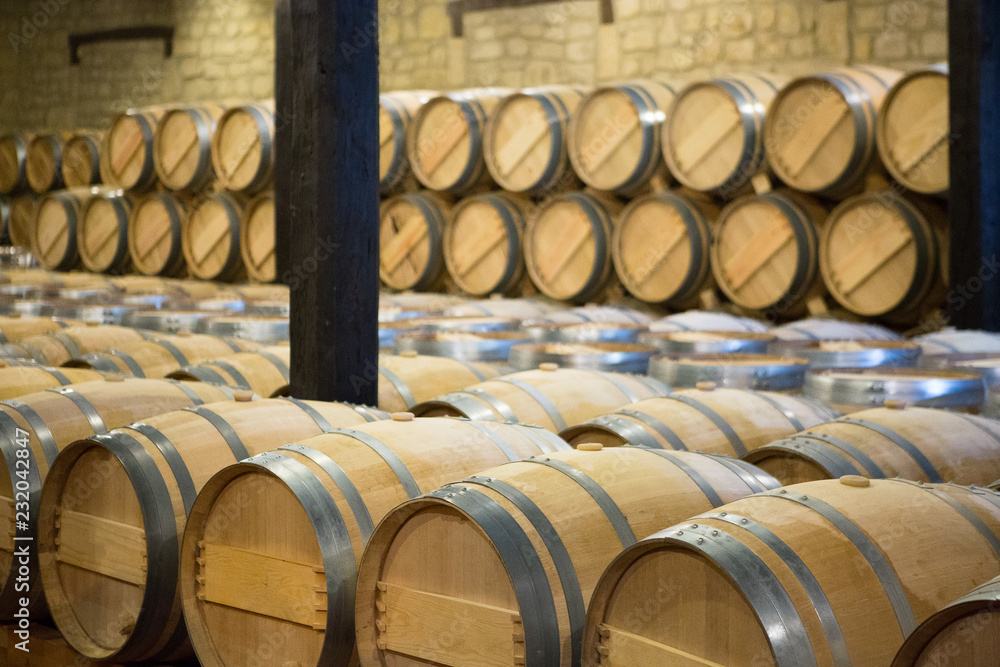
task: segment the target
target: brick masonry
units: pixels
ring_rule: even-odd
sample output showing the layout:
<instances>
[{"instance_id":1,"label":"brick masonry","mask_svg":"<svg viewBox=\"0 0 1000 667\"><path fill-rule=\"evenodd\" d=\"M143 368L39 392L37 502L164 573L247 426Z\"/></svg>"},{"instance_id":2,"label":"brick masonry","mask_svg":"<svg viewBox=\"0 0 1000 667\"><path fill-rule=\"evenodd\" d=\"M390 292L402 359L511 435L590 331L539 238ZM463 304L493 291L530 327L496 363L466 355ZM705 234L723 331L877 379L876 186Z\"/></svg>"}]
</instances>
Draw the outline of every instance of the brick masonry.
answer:
<instances>
[{"instance_id":1,"label":"brick masonry","mask_svg":"<svg viewBox=\"0 0 1000 667\"><path fill-rule=\"evenodd\" d=\"M838 65L872 62L904 69L947 58L947 0L614 0L615 23L601 26L598 0L572 0L465 14L462 38L452 38L446 0L379 0L381 86L385 89L444 89L487 86L521 87L549 83L591 83L658 74L690 79L746 70L780 71L796 74ZM35 0L0 3L0 130L105 126L113 113L128 107L184 101L234 102L270 97L273 93L273 0L180 0L148 2L129 0ZM139 24L175 25L174 57L164 60L160 42L105 43L81 48L81 65L69 66L68 33Z\"/></svg>"}]
</instances>

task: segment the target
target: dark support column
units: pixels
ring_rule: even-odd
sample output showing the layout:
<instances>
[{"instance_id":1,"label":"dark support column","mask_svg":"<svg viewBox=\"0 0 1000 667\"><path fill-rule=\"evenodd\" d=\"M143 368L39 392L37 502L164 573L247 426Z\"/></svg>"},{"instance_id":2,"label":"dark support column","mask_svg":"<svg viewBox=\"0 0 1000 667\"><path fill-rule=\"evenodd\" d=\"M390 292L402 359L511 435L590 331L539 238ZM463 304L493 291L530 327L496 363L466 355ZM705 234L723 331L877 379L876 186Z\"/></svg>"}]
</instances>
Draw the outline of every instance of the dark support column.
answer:
<instances>
[{"instance_id":1,"label":"dark support column","mask_svg":"<svg viewBox=\"0 0 1000 667\"><path fill-rule=\"evenodd\" d=\"M274 170L275 192L275 249L276 271L278 282L289 284L291 276L290 239L291 202L289 197L291 184L290 175L292 131L292 112L294 105L292 79L292 53L291 0L276 0L275 19L275 112L275 166ZM288 54L288 57L279 57L279 54Z\"/></svg>"},{"instance_id":2,"label":"dark support column","mask_svg":"<svg viewBox=\"0 0 1000 667\"><path fill-rule=\"evenodd\" d=\"M278 135L278 164L281 170L276 179L276 218L287 226L288 264L282 268L282 279L291 287L291 391L299 398L375 404L377 400L378 221L378 69L376 0L279 0L276 16L276 76L287 78L276 85L277 118L282 128Z\"/></svg>"},{"instance_id":3,"label":"dark support column","mask_svg":"<svg viewBox=\"0 0 1000 667\"><path fill-rule=\"evenodd\" d=\"M1000 332L1000 176L1000 29L1000 3L996 0L949 0L951 133L950 252L950 288L947 300L950 323L961 328L982 328Z\"/></svg>"}]
</instances>

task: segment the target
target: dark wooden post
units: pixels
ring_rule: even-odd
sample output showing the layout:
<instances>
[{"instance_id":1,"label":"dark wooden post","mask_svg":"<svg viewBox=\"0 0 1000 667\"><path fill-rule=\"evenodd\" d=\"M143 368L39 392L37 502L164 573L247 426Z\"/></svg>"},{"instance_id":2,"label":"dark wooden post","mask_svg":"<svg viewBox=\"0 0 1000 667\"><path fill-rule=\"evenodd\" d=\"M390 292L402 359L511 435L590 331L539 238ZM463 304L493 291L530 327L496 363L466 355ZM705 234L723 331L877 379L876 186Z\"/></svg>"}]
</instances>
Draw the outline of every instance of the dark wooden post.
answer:
<instances>
[{"instance_id":1,"label":"dark wooden post","mask_svg":"<svg viewBox=\"0 0 1000 667\"><path fill-rule=\"evenodd\" d=\"M346 401L374 405L377 401L378 214L378 68L376 0L279 0L276 11L276 121L280 127L277 138L276 218L283 227L288 253L279 275L291 288L291 389L294 396L311 399Z\"/></svg>"},{"instance_id":2,"label":"dark wooden post","mask_svg":"<svg viewBox=\"0 0 1000 667\"><path fill-rule=\"evenodd\" d=\"M979 328L1000 331L1000 189L1000 39L1000 4L995 0L949 0L950 62L951 150L950 235L950 288L947 300L950 323L961 328Z\"/></svg>"}]
</instances>

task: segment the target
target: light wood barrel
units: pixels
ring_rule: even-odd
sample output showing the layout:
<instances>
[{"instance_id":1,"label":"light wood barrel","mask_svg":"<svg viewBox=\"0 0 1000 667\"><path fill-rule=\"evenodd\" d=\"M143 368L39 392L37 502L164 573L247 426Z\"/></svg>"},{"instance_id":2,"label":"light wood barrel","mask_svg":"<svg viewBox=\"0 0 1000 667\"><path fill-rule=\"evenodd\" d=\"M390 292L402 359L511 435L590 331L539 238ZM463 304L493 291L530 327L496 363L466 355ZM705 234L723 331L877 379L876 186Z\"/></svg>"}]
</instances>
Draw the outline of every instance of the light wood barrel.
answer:
<instances>
[{"instance_id":1,"label":"light wood barrel","mask_svg":"<svg viewBox=\"0 0 1000 667\"><path fill-rule=\"evenodd\" d=\"M850 368L898 366L911 367L917 365L921 352L920 347L914 342L898 340L854 339L844 340L812 340L784 341L770 345L770 352L809 360L810 370L837 368Z\"/></svg>"},{"instance_id":2,"label":"light wood barrel","mask_svg":"<svg viewBox=\"0 0 1000 667\"><path fill-rule=\"evenodd\" d=\"M64 184L62 172L63 151L65 146L66 137L60 134L38 134L33 137L28 145L26 159L26 170L28 183L32 190L40 194L63 188Z\"/></svg>"},{"instance_id":3,"label":"light wood barrel","mask_svg":"<svg viewBox=\"0 0 1000 667\"><path fill-rule=\"evenodd\" d=\"M418 355L410 351L404 351L399 355L380 355L376 377L369 377L372 373L366 372L365 381L376 380L378 384L378 406L385 411L394 412L416 409L417 405L438 396L496 378L499 374L498 370L488 364L441 357Z\"/></svg>"},{"instance_id":4,"label":"light wood barrel","mask_svg":"<svg viewBox=\"0 0 1000 667\"><path fill-rule=\"evenodd\" d=\"M154 165L158 179L169 189L193 191L198 190L214 180L214 174L211 157L211 143L216 124L223 112L222 108L214 104L203 104L195 106L178 107L167 111L158 123L154 136Z\"/></svg>"},{"instance_id":5,"label":"light wood barrel","mask_svg":"<svg viewBox=\"0 0 1000 667\"><path fill-rule=\"evenodd\" d=\"M744 389L716 389L712 383L702 383L699 388L676 391L667 396L647 399L601 416L561 432L559 436L574 446L589 443L599 443L606 447L630 445L655 449L699 451L705 453L741 457L778 439L789 437L805 428L813 427L836 417L837 412L815 401L776 392L761 392Z\"/></svg>"},{"instance_id":6,"label":"light wood barrel","mask_svg":"<svg viewBox=\"0 0 1000 667\"><path fill-rule=\"evenodd\" d=\"M168 413L70 445L52 467L40 503L39 555L41 576L54 621L72 646L87 657L125 662L152 659L171 661L191 655L184 631L178 588L178 553L187 515L199 490L217 471L246 458L295 441L382 417L377 412L340 403L306 402L281 399L253 401L248 393L233 400ZM95 487L84 486L95 474L103 482ZM116 549L107 549L108 535L117 536Z\"/></svg>"},{"instance_id":7,"label":"light wood barrel","mask_svg":"<svg viewBox=\"0 0 1000 667\"><path fill-rule=\"evenodd\" d=\"M864 339L901 340L902 336L887 328L876 324L821 318L810 318L788 323L771 329L771 333L781 340L859 340ZM998 338L997 351L1000 351L1000 338Z\"/></svg>"},{"instance_id":8,"label":"light wood barrel","mask_svg":"<svg viewBox=\"0 0 1000 667\"><path fill-rule=\"evenodd\" d=\"M273 100L230 108L218 120L211 144L211 158L217 180L227 189L252 194L264 189L270 185L273 177L275 120Z\"/></svg>"},{"instance_id":9,"label":"light wood barrel","mask_svg":"<svg viewBox=\"0 0 1000 667\"><path fill-rule=\"evenodd\" d=\"M48 317L24 317L17 313L0 317L0 342L4 343L17 342L25 338L61 330L71 326L83 326L82 322L69 322Z\"/></svg>"},{"instance_id":10,"label":"light wood barrel","mask_svg":"<svg viewBox=\"0 0 1000 667\"><path fill-rule=\"evenodd\" d=\"M918 336L912 339L921 346L924 355L943 355L955 353L1000 353L1000 334L995 332L976 330L947 330Z\"/></svg>"},{"instance_id":11,"label":"light wood barrel","mask_svg":"<svg viewBox=\"0 0 1000 667\"><path fill-rule=\"evenodd\" d=\"M532 281L541 292L552 299L583 303L598 297L614 276L611 250L615 216L621 211L621 204L613 197L585 192L574 192L554 197L541 207L528 222L523 244L526 266Z\"/></svg>"},{"instance_id":12,"label":"light wood barrel","mask_svg":"<svg viewBox=\"0 0 1000 667\"><path fill-rule=\"evenodd\" d=\"M872 165L881 166L877 156L875 135L877 116L888 90L903 76L900 72L879 67L863 66L837 69L827 73L798 78L784 87L770 107L765 128L767 156L770 166L783 182L795 189L840 199L860 189Z\"/></svg>"},{"instance_id":13,"label":"light wood barrel","mask_svg":"<svg viewBox=\"0 0 1000 667\"><path fill-rule=\"evenodd\" d=\"M574 169L583 182L596 189L630 196L639 191L656 175L665 181L670 177L661 161L661 136L664 113L674 98L677 88L674 84L661 80L637 80L597 88L581 101L571 120L569 128L569 154Z\"/></svg>"},{"instance_id":14,"label":"light wood barrel","mask_svg":"<svg viewBox=\"0 0 1000 667\"><path fill-rule=\"evenodd\" d=\"M910 323L942 303L945 289L939 275L940 249L947 232L947 217L943 210L930 203L907 199L891 191L858 195L844 202L830 214L821 239L820 261L823 278L831 295L847 310L866 317L881 317L891 322Z\"/></svg>"},{"instance_id":15,"label":"light wood barrel","mask_svg":"<svg viewBox=\"0 0 1000 667\"><path fill-rule=\"evenodd\" d=\"M440 314L450 307L465 303L464 299L458 296L440 293L398 293L381 292L379 296L379 322L387 322L401 319ZM477 309L474 313L459 313L461 314L490 315Z\"/></svg>"},{"instance_id":16,"label":"light wood barrel","mask_svg":"<svg viewBox=\"0 0 1000 667\"><path fill-rule=\"evenodd\" d=\"M713 204L676 193L663 192L643 196L633 201L618 215L612 245L614 267L619 279L632 295L645 302L680 308L694 304L699 294L714 287L714 280L710 268L709 257L712 240L712 230L719 212Z\"/></svg>"},{"instance_id":17,"label":"light wood barrel","mask_svg":"<svg viewBox=\"0 0 1000 667\"><path fill-rule=\"evenodd\" d=\"M586 91L571 86L546 86L526 89L505 97L496 108L487 125L483 142L486 165L495 182L504 190L537 195L580 187L579 181L573 171L568 157L567 142L568 125Z\"/></svg>"},{"instance_id":18,"label":"light wood barrel","mask_svg":"<svg viewBox=\"0 0 1000 667\"><path fill-rule=\"evenodd\" d=\"M629 404L668 393L667 388L657 381L639 376L581 369L560 369L554 364L543 364L541 369L520 372L465 387L437 397L414 407L413 412L419 416L456 416L488 421L513 421L541 426L555 433Z\"/></svg>"},{"instance_id":19,"label":"light wood barrel","mask_svg":"<svg viewBox=\"0 0 1000 667\"><path fill-rule=\"evenodd\" d=\"M45 365L58 366L77 356L110 348L123 348L140 343L146 338L143 334L131 328L112 325L89 325L69 327L65 329L27 337L20 340L15 344L27 352L25 356Z\"/></svg>"},{"instance_id":20,"label":"light wood barrel","mask_svg":"<svg viewBox=\"0 0 1000 667\"><path fill-rule=\"evenodd\" d=\"M444 229L443 246L444 259L451 278L465 294L480 297L495 294L504 294L516 288L524 275L524 262L521 249L521 241L527 218L533 213L535 208L531 201L522 197L501 192L496 192L463 199L452 209Z\"/></svg>"},{"instance_id":21,"label":"light wood barrel","mask_svg":"<svg viewBox=\"0 0 1000 667\"><path fill-rule=\"evenodd\" d=\"M57 271L69 271L77 267L80 262L77 237L78 225L82 207L93 194L88 190L64 190L51 193L40 198L34 212L31 228L31 245L33 253L44 268Z\"/></svg>"},{"instance_id":22,"label":"light wood barrel","mask_svg":"<svg viewBox=\"0 0 1000 667\"><path fill-rule=\"evenodd\" d=\"M949 101L949 70L947 62L909 72L897 82L886 97L878 116L877 140L880 157L893 178L912 191L930 195L946 196L950 186L949 146L950 142Z\"/></svg>"},{"instance_id":23,"label":"light wood barrel","mask_svg":"<svg viewBox=\"0 0 1000 667\"><path fill-rule=\"evenodd\" d=\"M105 376L97 371L85 369L56 368L34 365L12 365L0 359L0 400L8 400L52 388L83 382L102 380Z\"/></svg>"},{"instance_id":24,"label":"light wood barrel","mask_svg":"<svg viewBox=\"0 0 1000 667\"><path fill-rule=\"evenodd\" d=\"M769 344L775 340L774 336L768 333L760 333L729 331L698 331L682 330L680 331L651 331L640 334L638 338L639 343L656 347L665 355L714 354L728 354L741 353L762 354L767 352Z\"/></svg>"},{"instance_id":25,"label":"light wood barrel","mask_svg":"<svg viewBox=\"0 0 1000 667\"><path fill-rule=\"evenodd\" d=\"M247 274L251 280L264 283L274 282L276 278L275 237L275 223L274 193L269 191L260 194L247 203L241 219L240 236L240 251Z\"/></svg>"},{"instance_id":26,"label":"light wood barrel","mask_svg":"<svg viewBox=\"0 0 1000 667\"><path fill-rule=\"evenodd\" d=\"M732 354L697 354L655 357L650 361L649 375L674 388L692 388L703 382L715 383L719 387L796 392L803 388L809 363L804 359L763 354L736 353Z\"/></svg>"},{"instance_id":27,"label":"light wood barrel","mask_svg":"<svg viewBox=\"0 0 1000 667\"><path fill-rule=\"evenodd\" d=\"M32 136L25 133L13 133L0 137L0 193L7 194L14 194L28 188L26 166L27 148Z\"/></svg>"},{"instance_id":28,"label":"light wood barrel","mask_svg":"<svg viewBox=\"0 0 1000 667\"><path fill-rule=\"evenodd\" d=\"M616 555L662 525L777 485L765 475L753 475L720 459L696 453L670 453L637 448L563 452L499 466L402 504L386 517L371 536L359 570L356 620L358 652L364 665L416 664L573 665L580 663L582 626L590 596L604 569ZM631 665L670 664L635 661Z\"/></svg>"},{"instance_id":29,"label":"light wood barrel","mask_svg":"<svg viewBox=\"0 0 1000 667\"><path fill-rule=\"evenodd\" d=\"M10 217L8 231L11 245L30 250L31 246L31 230L37 199L35 195L26 193L15 196L10 200Z\"/></svg>"},{"instance_id":30,"label":"light wood barrel","mask_svg":"<svg viewBox=\"0 0 1000 667\"><path fill-rule=\"evenodd\" d=\"M668 109L662 133L663 155L672 174L681 184L698 191L710 192L729 200L746 189L753 177L767 171L764 132L767 109L781 87L787 84L787 79L778 75L750 75L704 80L687 86L678 93Z\"/></svg>"},{"instance_id":31,"label":"light wood barrel","mask_svg":"<svg viewBox=\"0 0 1000 667\"><path fill-rule=\"evenodd\" d=\"M272 346L247 352L225 354L222 358L218 358L182 368L169 373L168 377L179 380L197 381L244 390L249 390L266 398L276 396L287 395L290 378L290 348L286 346Z\"/></svg>"},{"instance_id":32,"label":"light wood barrel","mask_svg":"<svg viewBox=\"0 0 1000 667\"><path fill-rule=\"evenodd\" d=\"M458 91L432 98L420 107L413 119L407 134L407 152L411 169L418 180L428 189L460 195L482 185L489 185L492 181L485 165L483 154L483 139L486 123L501 99L513 91L496 88L483 88Z\"/></svg>"},{"instance_id":33,"label":"light wood barrel","mask_svg":"<svg viewBox=\"0 0 1000 667\"><path fill-rule=\"evenodd\" d=\"M245 278L246 273L241 254L240 235L241 221L246 201L242 196L228 193L216 193L206 197L192 207L189 213L187 222L182 229L182 247L188 270L195 278L228 282Z\"/></svg>"},{"instance_id":34,"label":"light wood barrel","mask_svg":"<svg viewBox=\"0 0 1000 667\"><path fill-rule=\"evenodd\" d=\"M28 495L29 509L28 527L6 532L0 545L0 618L8 621L21 605L17 604L22 596L29 598L33 617L43 614L45 606L40 584L37 580L37 550L31 549L30 591L15 591L14 551L19 542L13 538L35 538L42 484L56 456L66 447L76 440L158 414L206 402L226 400L226 391L205 385L184 384L158 380L123 379L118 377L54 388L6 401L0 407L0 421L4 424L0 444L4 470L0 475L0 507L7 515L4 521L14 527L15 492ZM94 486L83 486L84 494ZM18 494L16 501L21 503L24 497ZM22 450L28 452L27 458L21 455Z\"/></svg>"},{"instance_id":35,"label":"light wood barrel","mask_svg":"<svg viewBox=\"0 0 1000 667\"><path fill-rule=\"evenodd\" d=\"M110 349L95 353L84 354L65 363L65 367L90 368L107 372L114 372L138 378L160 378L186 367L243 352L247 349L241 341L205 335L190 334L168 335L131 346L124 350Z\"/></svg>"},{"instance_id":36,"label":"light wood barrel","mask_svg":"<svg viewBox=\"0 0 1000 667\"><path fill-rule=\"evenodd\" d=\"M834 369L813 371L808 374L803 390L806 395L822 401L846 413L882 406L887 401L895 400L927 407L949 408L977 412L985 399L985 385L980 375L975 373L915 368L861 368L857 369Z\"/></svg>"},{"instance_id":37,"label":"light wood barrel","mask_svg":"<svg viewBox=\"0 0 1000 667\"><path fill-rule=\"evenodd\" d=\"M1000 653L1000 618L997 613L1000 608L1000 577L996 577L954 601L927 619L908 637L892 662L892 667L930 667L934 665L961 665L965 667L990 667Z\"/></svg>"},{"instance_id":38,"label":"light wood barrel","mask_svg":"<svg viewBox=\"0 0 1000 667\"><path fill-rule=\"evenodd\" d=\"M962 485L988 485L1000 477L1000 422L981 417L943 410L907 407L900 403L890 402L890 407L861 411L824 424L816 425L792 436L777 440L746 455L745 459L772 474L785 485L851 475L877 479L899 478L924 482L952 482Z\"/></svg>"},{"instance_id":39,"label":"light wood barrel","mask_svg":"<svg viewBox=\"0 0 1000 667\"><path fill-rule=\"evenodd\" d=\"M592 369L602 371L643 374L647 372L651 357L660 353L655 347L633 343L601 342L578 342L574 343L556 342L532 342L515 345L511 350L508 363L512 369L521 371L534 369L543 364L554 364L566 368Z\"/></svg>"},{"instance_id":40,"label":"light wood barrel","mask_svg":"<svg viewBox=\"0 0 1000 667\"><path fill-rule=\"evenodd\" d=\"M78 222L77 237L78 252L84 267L91 271L99 273L122 273L130 267L131 261L128 245L128 230L129 218L134 204L130 196L119 191L102 193L88 198L82 206Z\"/></svg>"},{"instance_id":41,"label":"light wood barrel","mask_svg":"<svg viewBox=\"0 0 1000 667\"><path fill-rule=\"evenodd\" d=\"M773 319L790 319L805 313L805 306L808 299L822 294L823 286L819 268L819 234L826 216L826 209L816 200L786 191L752 195L735 201L726 207L720 215L711 254L713 272L720 289L737 305L754 313L765 313Z\"/></svg>"},{"instance_id":42,"label":"light wood barrel","mask_svg":"<svg viewBox=\"0 0 1000 667\"><path fill-rule=\"evenodd\" d=\"M134 269L145 276L176 276L182 273L185 266L182 245L182 228L187 215L188 207L184 200L168 193L156 193L147 196L136 203L129 217L128 239L129 251Z\"/></svg>"},{"instance_id":43,"label":"light wood barrel","mask_svg":"<svg viewBox=\"0 0 1000 667\"><path fill-rule=\"evenodd\" d=\"M67 188L86 187L101 183L100 162L100 152L103 139L103 133L95 130L81 130L73 133L66 142L63 152L61 170L63 182Z\"/></svg>"},{"instance_id":44,"label":"light wood barrel","mask_svg":"<svg viewBox=\"0 0 1000 667\"><path fill-rule=\"evenodd\" d=\"M510 461L567 449L566 443L541 429L517 425L438 419L409 419L405 412L394 419L314 437L224 469L205 485L193 507L185 532L181 566L181 594L191 639L200 660L205 665L246 665L268 645L268 637L282 636L281 661L293 661L301 666L348 665L353 646L354 580L364 546L375 525L399 503L452 481ZM277 599L258 595L253 591L280 570L282 579L294 586L307 583L325 602L303 598L290 615ZM247 559L236 573L226 565L229 553L238 553ZM239 522L229 521L236 497L244 499ZM277 539L267 525L282 525L284 536ZM227 585L234 575L244 580L237 591ZM246 522L261 526L261 531L245 533ZM234 633L246 633L247 640L233 641ZM330 531L325 527L335 525L344 530Z\"/></svg>"},{"instance_id":45,"label":"light wood barrel","mask_svg":"<svg viewBox=\"0 0 1000 667\"><path fill-rule=\"evenodd\" d=\"M430 99L437 96L436 92L415 90L416 91L395 91L379 95L380 156L379 171L379 191L384 196L395 194L404 184L411 173L407 151L407 135L412 118L422 106Z\"/></svg>"},{"instance_id":46,"label":"light wood barrel","mask_svg":"<svg viewBox=\"0 0 1000 667\"><path fill-rule=\"evenodd\" d=\"M486 332L444 331L427 331L421 328L402 330L393 336L392 347L397 354L409 351L424 355L449 358L462 361L488 363L506 363L513 345L531 342L532 338L527 333L502 331Z\"/></svg>"},{"instance_id":47,"label":"light wood barrel","mask_svg":"<svg viewBox=\"0 0 1000 667\"><path fill-rule=\"evenodd\" d=\"M649 323L650 330L655 332L672 331L728 331L762 333L769 332L769 326L764 322L758 319L734 315L729 313L710 311L691 310L667 316Z\"/></svg>"},{"instance_id":48,"label":"light wood barrel","mask_svg":"<svg viewBox=\"0 0 1000 667\"><path fill-rule=\"evenodd\" d=\"M104 136L101 153L101 169L102 179L105 183L131 191L144 191L152 187L157 181L154 159L154 147L155 129L166 111L161 108L132 109L116 116Z\"/></svg>"},{"instance_id":49,"label":"light wood barrel","mask_svg":"<svg viewBox=\"0 0 1000 667\"><path fill-rule=\"evenodd\" d=\"M443 235L450 207L445 199L433 193L422 192L396 196L383 202L380 207L380 278L388 287L398 290L431 291L440 286L444 274Z\"/></svg>"},{"instance_id":50,"label":"light wood barrel","mask_svg":"<svg viewBox=\"0 0 1000 667\"><path fill-rule=\"evenodd\" d=\"M974 586L990 579L1000 568L1000 496L991 492L947 485L930 485L848 476L840 479L801 484L744 498L670 527L624 550L606 570L592 596L583 641L583 665L676 664L680 655L690 664L744 664L789 666L888 665L899 647L919 623Z\"/></svg>"}]
</instances>

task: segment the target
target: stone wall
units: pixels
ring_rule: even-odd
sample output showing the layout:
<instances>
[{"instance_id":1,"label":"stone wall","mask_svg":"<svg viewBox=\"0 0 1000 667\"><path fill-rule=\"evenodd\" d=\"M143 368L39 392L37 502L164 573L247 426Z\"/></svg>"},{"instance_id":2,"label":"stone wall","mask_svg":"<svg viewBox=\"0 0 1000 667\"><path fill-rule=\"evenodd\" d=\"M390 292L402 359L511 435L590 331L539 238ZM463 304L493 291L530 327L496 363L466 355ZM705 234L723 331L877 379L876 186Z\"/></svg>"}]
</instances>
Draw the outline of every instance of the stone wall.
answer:
<instances>
[{"instance_id":1,"label":"stone wall","mask_svg":"<svg viewBox=\"0 0 1000 667\"><path fill-rule=\"evenodd\" d=\"M385 89L449 89L486 86L520 87L550 83L590 84L624 78L660 74L689 79L745 70L779 71L796 74L838 65L872 62L902 68L944 60L947 55L947 0L613 0L614 23L602 25L598 0L572 0L465 14L462 38L453 38L446 0L379 0L381 87ZM0 133L12 129L103 127L114 113L128 107L184 101L239 101L268 98L273 94L273 0L32 0L0 2ZM164 59L161 42L145 41L94 44L80 49L81 64L70 66L67 42L69 33L159 22L176 26L173 57Z\"/></svg>"}]
</instances>

